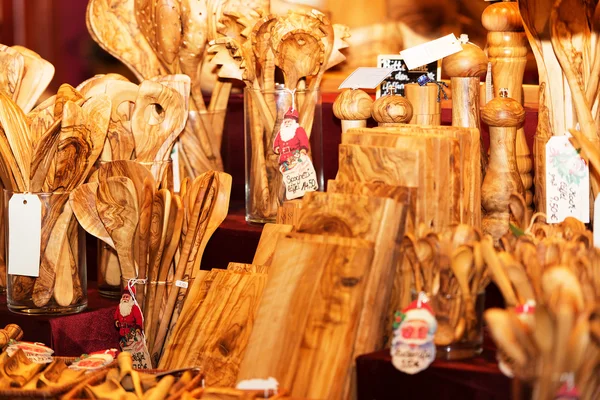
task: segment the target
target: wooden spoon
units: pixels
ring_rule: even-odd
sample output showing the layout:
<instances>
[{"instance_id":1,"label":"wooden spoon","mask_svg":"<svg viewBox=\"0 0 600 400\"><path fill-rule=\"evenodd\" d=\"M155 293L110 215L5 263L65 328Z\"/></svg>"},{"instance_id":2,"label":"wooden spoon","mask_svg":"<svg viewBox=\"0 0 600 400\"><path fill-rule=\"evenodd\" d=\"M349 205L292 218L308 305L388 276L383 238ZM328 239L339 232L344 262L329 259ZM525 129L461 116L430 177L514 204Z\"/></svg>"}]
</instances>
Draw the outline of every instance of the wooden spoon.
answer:
<instances>
[{"instance_id":1,"label":"wooden spoon","mask_svg":"<svg viewBox=\"0 0 600 400\"><path fill-rule=\"evenodd\" d=\"M88 5L86 16L86 24L93 39L105 50L125 64L136 76L140 80L151 77L169 73L161 64L151 47L141 32L135 20L134 0L91 0Z\"/></svg>"},{"instance_id":2,"label":"wooden spoon","mask_svg":"<svg viewBox=\"0 0 600 400\"><path fill-rule=\"evenodd\" d=\"M153 187L157 190L157 185L150 171L138 162L127 160L118 160L105 163L102 164L90 177L88 181L94 182L93 181L99 182L106 181L109 177L123 176L129 178L133 183L136 189L137 198L140 199L139 207L143 206L141 202L144 197L144 182L147 180L152 183Z\"/></svg>"},{"instance_id":3,"label":"wooden spoon","mask_svg":"<svg viewBox=\"0 0 600 400\"><path fill-rule=\"evenodd\" d=\"M137 232L137 236L135 242L137 250L137 261L139 268L139 279L145 279L149 276L148 267L148 247L150 243L150 238L153 208L153 201L155 193L154 182L148 178L144 180L140 206L139 221ZM144 304L144 294L141 293L137 295L139 304Z\"/></svg>"},{"instance_id":4,"label":"wooden spoon","mask_svg":"<svg viewBox=\"0 0 600 400\"><path fill-rule=\"evenodd\" d=\"M510 282L499 261L493 245L493 240L491 236L487 235L480 240L481 247L481 251L484 260L491 274L493 279L502 293L507 306L515 306L518 304L518 300L513 290Z\"/></svg>"},{"instance_id":5,"label":"wooden spoon","mask_svg":"<svg viewBox=\"0 0 600 400\"><path fill-rule=\"evenodd\" d=\"M275 51L275 65L281 69L284 75L285 87L291 90L296 89L299 80L304 77L316 75L324 61L324 46L319 37L312 32L301 29L298 29L279 36L276 30L277 26L273 29L273 40L278 40L278 44Z\"/></svg>"},{"instance_id":6,"label":"wooden spoon","mask_svg":"<svg viewBox=\"0 0 600 400\"><path fill-rule=\"evenodd\" d=\"M73 273L71 264L70 247L68 237L68 227L65 231L65 238L62 242L62 245L56 265L56 276L54 284L54 289L53 296L58 305L65 307L71 305L75 296ZM69 203L66 203L65 207L65 211L72 209ZM72 211L70 211L71 216L68 220L68 223L71 223Z\"/></svg>"},{"instance_id":7,"label":"wooden spoon","mask_svg":"<svg viewBox=\"0 0 600 400\"><path fill-rule=\"evenodd\" d=\"M23 192L29 190L29 180L32 156L32 146L26 121L26 117L22 110L4 92L0 91L0 124L8 142L9 148L6 148L3 142L1 150L4 160L9 164L8 170L11 172L16 184L16 189Z\"/></svg>"},{"instance_id":8,"label":"wooden spoon","mask_svg":"<svg viewBox=\"0 0 600 400\"><path fill-rule=\"evenodd\" d=\"M33 108L33 107L50 83L54 75L55 70L53 65L31 50L22 46L15 45L11 47L23 56L24 65L21 83L16 100L16 102L26 114Z\"/></svg>"},{"instance_id":9,"label":"wooden spoon","mask_svg":"<svg viewBox=\"0 0 600 400\"><path fill-rule=\"evenodd\" d=\"M97 208L99 216L105 227L112 239L119 259L122 279L126 280L130 279L137 278L137 272L133 252L133 243L139 218L139 209L135 186L131 180L125 177L111 177L100 183L98 188L97 197Z\"/></svg>"},{"instance_id":10,"label":"wooden spoon","mask_svg":"<svg viewBox=\"0 0 600 400\"><path fill-rule=\"evenodd\" d=\"M20 89L21 83L23 79L25 63L24 56L14 49L4 45L0 45L0 67L3 72L0 76L0 86L3 90L12 100L16 102Z\"/></svg>"},{"instance_id":11,"label":"wooden spoon","mask_svg":"<svg viewBox=\"0 0 600 400\"><path fill-rule=\"evenodd\" d=\"M451 269L458 282L460 289L462 299L465 306L465 315L467 322L467 332L469 328L475 324L477 319L475 311L475 305L471 293L469 282L473 269L474 259L473 250L468 246L462 245L453 251L451 261Z\"/></svg>"}]
</instances>

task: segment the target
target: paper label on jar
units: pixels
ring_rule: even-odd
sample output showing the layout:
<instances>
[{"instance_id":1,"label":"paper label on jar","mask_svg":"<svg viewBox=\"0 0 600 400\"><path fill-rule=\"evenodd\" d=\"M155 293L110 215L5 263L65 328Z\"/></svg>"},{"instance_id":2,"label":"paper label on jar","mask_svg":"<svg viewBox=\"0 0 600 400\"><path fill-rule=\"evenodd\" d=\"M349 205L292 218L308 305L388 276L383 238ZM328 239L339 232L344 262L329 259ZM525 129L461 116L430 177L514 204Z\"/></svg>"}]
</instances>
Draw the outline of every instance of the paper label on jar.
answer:
<instances>
[{"instance_id":1,"label":"paper label on jar","mask_svg":"<svg viewBox=\"0 0 600 400\"><path fill-rule=\"evenodd\" d=\"M589 223L589 201L590 189L589 166L569 141L569 136L553 136L546 145L546 211L548 223L560 223L567 217L573 217L585 223Z\"/></svg>"},{"instance_id":2,"label":"paper label on jar","mask_svg":"<svg viewBox=\"0 0 600 400\"><path fill-rule=\"evenodd\" d=\"M409 48L400 52L409 70L425 65L461 51L463 50L461 43L453 33L429 42Z\"/></svg>"},{"instance_id":3,"label":"paper label on jar","mask_svg":"<svg viewBox=\"0 0 600 400\"><path fill-rule=\"evenodd\" d=\"M8 249L8 274L35 277L39 277L41 235L41 226L42 216L41 203L37 195L31 194L19 194L15 193L8 202L8 222L9 226Z\"/></svg>"},{"instance_id":4,"label":"paper label on jar","mask_svg":"<svg viewBox=\"0 0 600 400\"><path fill-rule=\"evenodd\" d=\"M10 343L6 350L7 354L11 356L16 353L20 348L31 362L39 364L44 364L51 363L53 360L52 354L55 352L52 349L46 346L42 343L34 342L36 343L28 342L19 342L15 341Z\"/></svg>"},{"instance_id":5,"label":"paper label on jar","mask_svg":"<svg viewBox=\"0 0 600 400\"><path fill-rule=\"evenodd\" d=\"M437 327L437 322L433 310L426 303L423 299L424 294L420 294L418 299L414 301L401 312L397 313L394 323L394 334L391 347L392 364L399 370L408 374L415 374L428 368L431 363L435 360L436 354L436 347L434 343L434 338Z\"/></svg>"}]
</instances>

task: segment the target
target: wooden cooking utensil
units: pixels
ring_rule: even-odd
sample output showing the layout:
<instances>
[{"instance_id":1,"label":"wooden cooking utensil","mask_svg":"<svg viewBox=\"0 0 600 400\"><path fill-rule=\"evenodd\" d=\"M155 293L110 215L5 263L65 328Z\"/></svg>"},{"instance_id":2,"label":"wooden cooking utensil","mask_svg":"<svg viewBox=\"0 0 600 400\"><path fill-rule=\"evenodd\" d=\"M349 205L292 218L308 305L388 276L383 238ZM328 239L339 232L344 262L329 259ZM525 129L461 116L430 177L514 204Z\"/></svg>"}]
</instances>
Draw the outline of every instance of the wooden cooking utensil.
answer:
<instances>
[{"instance_id":1,"label":"wooden cooking utensil","mask_svg":"<svg viewBox=\"0 0 600 400\"><path fill-rule=\"evenodd\" d=\"M39 277L35 280L32 297L35 305L39 307L44 307L52 297L54 289L58 265L62 251L64 242L67 238L67 231L73 212L67 201L69 195L61 194L55 194L49 200L49 209L42 219L42 250L40 261ZM71 279L70 274L65 274Z\"/></svg>"},{"instance_id":2,"label":"wooden cooking utensil","mask_svg":"<svg viewBox=\"0 0 600 400\"><path fill-rule=\"evenodd\" d=\"M99 216L112 239L119 258L122 279L126 280L138 277L133 252L133 243L139 218L139 209L135 186L129 178L123 177L110 177L100 183L98 188L97 197L97 208Z\"/></svg>"},{"instance_id":3,"label":"wooden cooking utensil","mask_svg":"<svg viewBox=\"0 0 600 400\"><path fill-rule=\"evenodd\" d=\"M148 276L148 249L152 225L153 201L155 192L154 183L151 179L145 179L143 185L142 195L140 199L139 218L137 233L137 238L133 241L137 248L136 255L137 253L138 275L139 279L146 279ZM144 293L138 293L138 302L143 305L144 303Z\"/></svg>"},{"instance_id":4,"label":"wooden cooking utensil","mask_svg":"<svg viewBox=\"0 0 600 400\"><path fill-rule=\"evenodd\" d=\"M4 92L0 92L0 125L6 139L0 140L0 150L5 163L8 165L8 171L11 175L15 185L14 189L24 192L29 190L29 182L32 154L32 143L31 143L26 122L26 117L22 110ZM9 184L5 187L13 187L13 185Z\"/></svg>"},{"instance_id":5,"label":"wooden cooking utensil","mask_svg":"<svg viewBox=\"0 0 600 400\"><path fill-rule=\"evenodd\" d=\"M299 80L304 77L316 75L324 61L324 56L325 48L319 36L315 33L303 29L285 30L290 28L282 24L276 24L273 29L272 34L272 45L275 50L275 65L281 69L284 75L285 87L291 90L296 88Z\"/></svg>"},{"instance_id":6,"label":"wooden cooking utensil","mask_svg":"<svg viewBox=\"0 0 600 400\"><path fill-rule=\"evenodd\" d=\"M141 202L144 197L144 182L147 180L152 183L153 187L157 189L157 184L149 170L139 163L135 161L125 160L117 160L101 164L99 168L91 175L88 181L93 182L101 182L106 180L111 177L123 176L129 178L133 183L136 189L137 198L140 199L140 203L138 203L141 207Z\"/></svg>"},{"instance_id":7,"label":"wooden cooking utensil","mask_svg":"<svg viewBox=\"0 0 600 400\"><path fill-rule=\"evenodd\" d=\"M453 252L450 265L453 273L458 282L460 289L460 294L463 300L465 311L465 316L467 320L467 328L474 325L477 319L475 309L475 305L471 295L471 291L469 283L474 265L474 259L473 250L469 247L465 245L462 245Z\"/></svg>"},{"instance_id":8,"label":"wooden cooking utensil","mask_svg":"<svg viewBox=\"0 0 600 400\"><path fill-rule=\"evenodd\" d=\"M39 139L35 145L31 168L30 190L34 193L42 192L42 188L45 183L50 167L55 160L55 156L61 132L62 118L56 120L45 132Z\"/></svg>"},{"instance_id":9,"label":"wooden cooking utensil","mask_svg":"<svg viewBox=\"0 0 600 400\"><path fill-rule=\"evenodd\" d=\"M0 87L2 87L9 98L16 102L20 89L21 83L23 79L25 63L24 56L14 49L4 45L0 45L0 64L3 72L0 76Z\"/></svg>"},{"instance_id":10,"label":"wooden cooking utensil","mask_svg":"<svg viewBox=\"0 0 600 400\"><path fill-rule=\"evenodd\" d=\"M81 108L71 101L65 103L58 146L56 153L55 171L53 175L49 173L49 190L54 191L65 191L69 192L86 179L93 167L103 148L109 121L111 104L106 96L97 96L85 102Z\"/></svg>"},{"instance_id":11,"label":"wooden cooking utensil","mask_svg":"<svg viewBox=\"0 0 600 400\"><path fill-rule=\"evenodd\" d=\"M121 61L133 72L141 82L144 78L167 74L168 72L161 64L156 55L141 32L135 20L134 0L117 1L113 0L91 0L88 4L86 15L86 25L92 37L102 48Z\"/></svg>"},{"instance_id":12,"label":"wooden cooking utensil","mask_svg":"<svg viewBox=\"0 0 600 400\"><path fill-rule=\"evenodd\" d=\"M17 96L16 102L26 114L32 109L39 98L50 83L54 75L54 66L49 62L40 57L37 53L23 46L16 45L11 47L20 53L23 57L24 62L22 79Z\"/></svg>"},{"instance_id":13,"label":"wooden cooking utensil","mask_svg":"<svg viewBox=\"0 0 600 400\"><path fill-rule=\"evenodd\" d=\"M131 126L135 139L137 161L145 161L166 160L175 141L184 128L187 117L187 111L185 107L184 98L176 91L159 83L150 81L144 81L140 85L135 108L132 115Z\"/></svg>"}]
</instances>

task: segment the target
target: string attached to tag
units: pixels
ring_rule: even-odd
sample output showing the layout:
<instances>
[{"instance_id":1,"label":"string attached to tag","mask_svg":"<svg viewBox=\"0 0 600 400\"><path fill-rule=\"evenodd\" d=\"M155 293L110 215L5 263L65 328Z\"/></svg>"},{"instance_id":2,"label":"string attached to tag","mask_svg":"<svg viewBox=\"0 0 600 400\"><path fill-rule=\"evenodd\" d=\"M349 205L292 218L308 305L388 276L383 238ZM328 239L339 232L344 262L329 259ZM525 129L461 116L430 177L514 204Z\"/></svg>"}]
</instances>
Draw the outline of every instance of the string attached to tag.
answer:
<instances>
[{"instance_id":1,"label":"string attached to tag","mask_svg":"<svg viewBox=\"0 0 600 400\"><path fill-rule=\"evenodd\" d=\"M295 96L297 88L292 90L293 89L284 88L285 91L289 93L292 97L291 106L292 111L295 110Z\"/></svg>"},{"instance_id":2,"label":"string attached to tag","mask_svg":"<svg viewBox=\"0 0 600 400\"><path fill-rule=\"evenodd\" d=\"M445 90L445 88L449 88L447 84L444 82L440 81L436 81L430 78L427 74L422 74L417 80L417 82L419 86L425 86L429 83L437 84L438 88L437 100L438 104L441 100L441 96L443 95L444 99L448 101L449 98Z\"/></svg>"}]
</instances>

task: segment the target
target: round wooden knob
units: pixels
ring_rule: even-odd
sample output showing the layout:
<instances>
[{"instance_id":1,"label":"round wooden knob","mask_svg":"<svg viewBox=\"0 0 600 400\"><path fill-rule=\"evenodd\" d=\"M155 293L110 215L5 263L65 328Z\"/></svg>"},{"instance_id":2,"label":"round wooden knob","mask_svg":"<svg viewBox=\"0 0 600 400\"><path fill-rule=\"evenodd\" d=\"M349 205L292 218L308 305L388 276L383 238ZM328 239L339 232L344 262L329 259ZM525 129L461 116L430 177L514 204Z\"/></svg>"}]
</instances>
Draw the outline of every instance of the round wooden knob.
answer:
<instances>
[{"instance_id":1,"label":"round wooden knob","mask_svg":"<svg viewBox=\"0 0 600 400\"><path fill-rule=\"evenodd\" d=\"M481 117L483 121L491 127L517 127L522 124L525 118L525 111L519 102L511 98L500 96L502 97L496 97L481 108Z\"/></svg>"},{"instance_id":2,"label":"round wooden knob","mask_svg":"<svg viewBox=\"0 0 600 400\"><path fill-rule=\"evenodd\" d=\"M372 98L364 91L358 89L356 90L347 90L342 92L336 99L333 105L333 112L336 117L341 120L365 120L371 117L371 109L373 102Z\"/></svg>"},{"instance_id":3,"label":"round wooden knob","mask_svg":"<svg viewBox=\"0 0 600 400\"><path fill-rule=\"evenodd\" d=\"M517 2L507 1L501 2L489 5L482 13L482 24L486 30L493 32L508 31L514 32L519 31L523 31L524 29Z\"/></svg>"},{"instance_id":4,"label":"round wooden knob","mask_svg":"<svg viewBox=\"0 0 600 400\"><path fill-rule=\"evenodd\" d=\"M404 97L397 95L390 95L386 96L382 96L373 103L372 108L372 114L374 119L379 123L408 123L412 117L413 113L413 109L409 100Z\"/></svg>"},{"instance_id":5,"label":"round wooden knob","mask_svg":"<svg viewBox=\"0 0 600 400\"><path fill-rule=\"evenodd\" d=\"M480 77L486 74L488 61L487 57L482 49L471 43L462 44L463 50L444 58L442 62L442 69L447 73L449 77Z\"/></svg>"}]
</instances>

